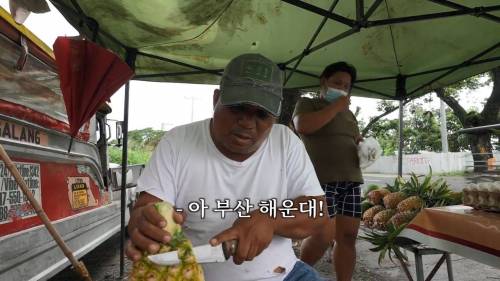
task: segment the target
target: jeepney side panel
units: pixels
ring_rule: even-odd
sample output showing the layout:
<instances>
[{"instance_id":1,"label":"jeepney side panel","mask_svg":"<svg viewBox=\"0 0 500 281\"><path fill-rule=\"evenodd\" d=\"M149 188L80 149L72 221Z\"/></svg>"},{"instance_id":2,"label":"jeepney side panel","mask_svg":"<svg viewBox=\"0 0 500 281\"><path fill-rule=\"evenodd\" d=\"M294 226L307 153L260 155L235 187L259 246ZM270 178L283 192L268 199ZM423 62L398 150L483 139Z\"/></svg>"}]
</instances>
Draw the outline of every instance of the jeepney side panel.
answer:
<instances>
[{"instance_id":1,"label":"jeepney side panel","mask_svg":"<svg viewBox=\"0 0 500 281\"><path fill-rule=\"evenodd\" d=\"M69 146L70 138L63 134L4 116L0 115L0 141L6 148L12 159L18 167L29 188L34 192L35 198L39 199L43 208L50 220L57 220L77 214L109 203L109 194L103 185L99 159L94 145L74 140L72 152L68 154L65 148ZM41 224L40 220L36 215L2 161L0 165L0 236L9 234ZM7 129L19 132L30 130L34 131L42 141L35 143L19 140L20 133L7 135L1 134Z\"/></svg>"}]
</instances>

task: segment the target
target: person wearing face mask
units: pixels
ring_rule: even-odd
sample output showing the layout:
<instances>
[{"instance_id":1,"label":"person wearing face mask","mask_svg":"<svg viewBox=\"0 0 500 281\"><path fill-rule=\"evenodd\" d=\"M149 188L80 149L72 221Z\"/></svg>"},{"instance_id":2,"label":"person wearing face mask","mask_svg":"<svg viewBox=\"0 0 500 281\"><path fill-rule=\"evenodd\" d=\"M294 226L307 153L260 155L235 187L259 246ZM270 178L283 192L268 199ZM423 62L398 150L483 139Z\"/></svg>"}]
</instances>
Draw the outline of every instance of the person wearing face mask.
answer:
<instances>
[{"instance_id":1,"label":"person wearing face mask","mask_svg":"<svg viewBox=\"0 0 500 281\"><path fill-rule=\"evenodd\" d=\"M328 247L335 241L333 257L334 270L339 281L351 280L356 260L355 244L361 217L360 186L363 182L362 174L359 165L357 146L361 138L356 117L349 109L351 88L356 79L356 69L346 62L336 62L326 67L320 77L320 98L301 98L297 103L293 116L293 120L295 128L304 143L326 196L328 210L330 218L327 225L320 231L303 241L301 251L301 260L313 266L321 258Z\"/></svg>"}]
</instances>

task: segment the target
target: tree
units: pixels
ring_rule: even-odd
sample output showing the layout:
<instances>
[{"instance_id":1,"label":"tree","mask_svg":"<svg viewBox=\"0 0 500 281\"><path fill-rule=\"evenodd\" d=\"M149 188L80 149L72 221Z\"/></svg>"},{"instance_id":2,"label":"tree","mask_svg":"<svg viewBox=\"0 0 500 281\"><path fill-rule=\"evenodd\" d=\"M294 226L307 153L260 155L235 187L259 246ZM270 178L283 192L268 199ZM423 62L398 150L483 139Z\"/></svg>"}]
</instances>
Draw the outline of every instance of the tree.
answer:
<instances>
[{"instance_id":1,"label":"tree","mask_svg":"<svg viewBox=\"0 0 500 281\"><path fill-rule=\"evenodd\" d=\"M468 112L461 106L457 97L458 91L466 88L471 89L477 89L481 84L476 77L462 81L456 84L446 88L441 88L436 90L437 96L447 104L452 110L458 119L461 125L465 128L481 126L500 123L500 66L490 72L490 79L493 83L493 88L491 94L487 100L483 109L481 112L473 111ZM493 148L491 140L492 131L486 130L470 133L466 135L473 156L474 164L474 172L480 172L487 169L486 164L488 159L493 157L492 152ZM494 134L498 135L498 131Z\"/></svg>"},{"instance_id":2,"label":"tree","mask_svg":"<svg viewBox=\"0 0 500 281\"><path fill-rule=\"evenodd\" d=\"M447 108L446 111L447 130L448 134L448 144L450 152L459 152L469 150L469 147L466 135L462 134L457 134L456 132L461 129L463 129L462 125L456 116L451 109Z\"/></svg>"},{"instance_id":3,"label":"tree","mask_svg":"<svg viewBox=\"0 0 500 281\"><path fill-rule=\"evenodd\" d=\"M426 97L423 98L412 101L405 108L404 121L405 125L404 127L403 152L409 154L419 153L421 151L428 151L441 152L439 114L439 110L425 111L422 106ZM375 137L381 145L384 155L394 155L398 148L399 142L398 134L399 124L399 119L378 119L378 121L372 123L366 132L367 134ZM449 144L449 152L456 152L463 151L468 148L464 135L458 134L451 134L462 128L456 117L451 110L447 110L447 129L450 134L448 140ZM379 108L383 108L382 104Z\"/></svg>"},{"instance_id":4,"label":"tree","mask_svg":"<svg viewBox=\"0 0 500 281\"><path fill-rule=\"evenodd\" d=\"M146 128L144 129L129 131L128 136L129 143L128 144L131 149L140 149L153 150L161 139L165 132L160 130L155 130L151 128Z\"/></svg>"},{"instance_id":5,"label":"tree","mask_svg":"<svg viewBox=\"0 0 500 281\"><path fill-rule=\"evenodd\" d=\"M134 130L128 132L128 164L146 164L150 157L152 153L161 139L165 132L160 130L155 130L151 128L144 128L146 129ZM121 148L115 146L111 146L109 150L110 162L115 163L121 164L122 160L122 152ZM112 145L118 143L114 139L110 144Z\"/></svg>"},{"instance_id":6,"label":"tree","mask_svg":"<svg viewBox=\"0 0 500 281\"><path fill-rule=\"evenodd\" d=\"M383 155L394 155L396 150L398 149L398 132L399 124L397 119L390 120L386 119L381 119L377 122L375 122L370 125L370 129L367 133L372 136L376 138L380 144L383 151Z\"/></svg>"},{"instance_id":7,"label":"tree","mask_svg":"<svg viewBox=\"0 0 500 281\"><path fill-rule=\"evenodd\" d=\"M362 127L361 134L362 136L366 136L369 131L370 131L372 126L373 126L383 118L398 109L399 109L399 105L392 101L382 100L377 103L377 110L382 111L383 113L377 116L370 118L370 119L367 125ZM411 100L406 100L408 101L403 102L404 105L408 103Z\"/></svg>"}]
</instances>

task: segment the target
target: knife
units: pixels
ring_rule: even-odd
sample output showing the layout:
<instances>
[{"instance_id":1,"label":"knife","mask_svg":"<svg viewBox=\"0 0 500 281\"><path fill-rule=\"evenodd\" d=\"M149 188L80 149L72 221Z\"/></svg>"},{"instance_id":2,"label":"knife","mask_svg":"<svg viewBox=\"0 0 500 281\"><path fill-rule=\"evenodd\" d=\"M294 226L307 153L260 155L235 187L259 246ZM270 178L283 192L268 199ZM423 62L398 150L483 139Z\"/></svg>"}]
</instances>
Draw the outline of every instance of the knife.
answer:
<instances>
[{"instance_id":1,"label":"knife","mask_svg":"<svg viewBox=\"0 0 500 281\"><path fill-rule=\"evenodd\" d=\"M224 262L234 255L236 251L237 245L237 240L229 240L222 243L216 246L212 246L208 244L193 247L193 253L196 259L197 263L203 263ZM173 265L179 264L181 262L178 257L178 251L171 251L167 252L148 256L148 259L152 262L156 264L164 266Z\"/></svg>"}]
</instances>

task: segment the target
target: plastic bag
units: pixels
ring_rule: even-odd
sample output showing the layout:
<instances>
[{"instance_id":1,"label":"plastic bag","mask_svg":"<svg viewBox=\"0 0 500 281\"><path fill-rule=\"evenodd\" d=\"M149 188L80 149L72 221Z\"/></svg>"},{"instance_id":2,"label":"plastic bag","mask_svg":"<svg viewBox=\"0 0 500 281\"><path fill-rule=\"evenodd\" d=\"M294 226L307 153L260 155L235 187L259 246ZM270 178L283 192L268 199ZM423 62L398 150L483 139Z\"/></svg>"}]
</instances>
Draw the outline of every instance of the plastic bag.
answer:
<instances>
[{"instance_id":1,"label":"plastic bag","mask_svg":"<svg viewBox=\"0 0 500 281\"><path fill-rule=\"evenodd\" d=\"M381 147L379 143L376 139L372 137L368 137L362 141L358 144L358 154L360 162L360 168L365 168L371 165L381 156L382 152L382 151Z\"/></svg>"}]
</instances>

